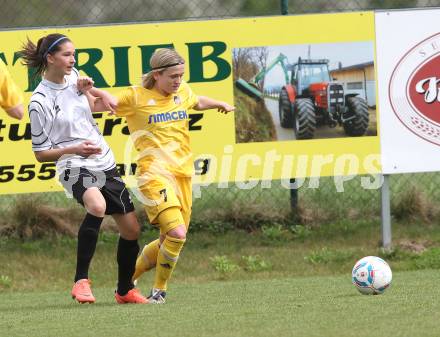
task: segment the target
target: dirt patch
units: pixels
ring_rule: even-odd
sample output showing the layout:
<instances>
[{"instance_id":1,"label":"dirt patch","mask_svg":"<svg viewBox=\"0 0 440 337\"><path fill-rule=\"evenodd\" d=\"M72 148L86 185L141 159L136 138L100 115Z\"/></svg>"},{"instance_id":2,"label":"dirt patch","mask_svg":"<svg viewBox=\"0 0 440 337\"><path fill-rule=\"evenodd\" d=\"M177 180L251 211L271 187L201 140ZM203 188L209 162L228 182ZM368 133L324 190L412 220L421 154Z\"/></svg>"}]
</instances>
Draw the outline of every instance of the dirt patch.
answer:
<instances>
[{"instance_id":1,"label":"dirt patch","mask_svg":"<svg viewBox=\"0 0 440 337\"><path fill-rule=\"evenodd\" d=\"M275 211L270 208L265 208L257 204L237 203L228 208L210 208L200 212L197 217L197 222L205 223L216 222L223 222L229 224L232 228L245 230L249 232L252 232L260 228L264 225L277 223L281 224L286 222L290 215L290 210L280 211L279 210Z\"/></svg>"},{"instance_id":2,"label":"dirt patch","mask_svg":"<svg viewBox=\"0 0 440 337\"><path fill-rule=\"evenodd\" d=\"M319 227L323 223L328 222L331 218L331 214L322 209L318 207L313 207L307 206L303 203L299 203L298 207L298 211L297 218L299 223L311 227Z\"/></svg>"},{"instance_id":3,"label":"dirt patch","mask_svg":"<svg viewBox=\"0 0 440 337\"><path fill-rule=\"evenodd\" d=\"M427 250L428 247L432 245L431 241L426 240L418 241L414 240L410 240L404 239L406 240L402 240L397 243L397 247L405 251L408 251L413 253L420 254Z\"/></svg>"},{"instance_id":4,"label":"dirt patch","mask_svg":"<svg viewBox=\"0 0 440 337\"><path fill-rule=\"evenodd\" d=\"M23 239L36 239L49 236L56 236L63 235L76 238L79 227L83 220L86 213L84 209L80 208L60 208L41 204L41 200L37 197L30 195L19 199L19 201L2 222L0 225L0 236L4 236L9 237L13 236ZM105 217L100 229L104 231L118 232L117 227L114 221L111 217Z\"/></svg>"},{"instance_id":5,"label":"dirt patch","mask_svg":"<svg viewBox=\"0 0 440 337\"><path fill-rule=\"evenodd\" d=\"M426 223L429 223L439 216L440 211L438 206L426 196L426 194L417 187L413 185L410 185L407 190L401 192L392 207L392 214L399 220L405 220L414 221L421 220Z\"/></svg>"}]
</instances>

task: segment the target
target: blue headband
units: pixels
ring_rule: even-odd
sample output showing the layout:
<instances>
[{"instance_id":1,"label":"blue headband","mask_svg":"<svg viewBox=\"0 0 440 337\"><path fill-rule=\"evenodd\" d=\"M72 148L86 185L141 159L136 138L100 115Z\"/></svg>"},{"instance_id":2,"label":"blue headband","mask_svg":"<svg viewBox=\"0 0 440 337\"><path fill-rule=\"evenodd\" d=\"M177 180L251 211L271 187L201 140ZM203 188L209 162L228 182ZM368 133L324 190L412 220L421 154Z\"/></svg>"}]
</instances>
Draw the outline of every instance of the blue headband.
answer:
<instances>
[{"instance_id":1,"label":"blue headband","mask_svg":"<svg viewBox=\"0 0 440 337\"><path fill-rule=\"evenodd\" d=\"M43 56L45 58L52 49L54 47L61 41L65 39L69 39L65 36L63 36L59 38L52 43L47 50Z\"/></svg>"}]
</instances>

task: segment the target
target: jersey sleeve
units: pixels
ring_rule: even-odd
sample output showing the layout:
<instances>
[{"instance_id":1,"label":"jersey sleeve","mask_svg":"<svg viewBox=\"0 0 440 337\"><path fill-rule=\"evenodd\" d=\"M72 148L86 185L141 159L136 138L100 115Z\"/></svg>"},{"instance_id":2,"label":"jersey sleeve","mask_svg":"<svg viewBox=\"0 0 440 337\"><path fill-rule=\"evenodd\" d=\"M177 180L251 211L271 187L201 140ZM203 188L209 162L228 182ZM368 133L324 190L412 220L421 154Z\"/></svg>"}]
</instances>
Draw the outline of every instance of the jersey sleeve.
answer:
<instances>
[{"instance_id":1,"label":"jersey sleeve","mask_svg":"<svg viewBox=\"0 0 440 337\"><path fill-rule=\"evenodd\" d=\"M192 91L191 87L187 84L186 83L188 94L188 101L187 99L188 104L188 108L191 109L195 107L198 103L198 96Z\"/></svg>"},{"instance_id":2,"label":"jersey sleeve","mask_svg":"<svg viewBox=\"0 0 440 337\"><path fill-rule=\"evenodd\" d=\"M18 87L13 80L6 68L1 63L0 68L0 105L3 109L7 110L16 106L22 103L23 101L22 91Z\"/></svg>"},{"instance_id":3,"label":"jersey sleeve","mask_svg":"<svg viewBox=\"0 0 440 337\"><path fill-rule=\"evenodd\" d=\"M37 152L47 150L52 148L52 144L49 138L49 135L51 124L47 119L44 110L43 106L40 102L36 101L32 101L29 105L29 115L31 128L32 144L32 151Z\"/></svg>"},{"instance_id":4,"label":"jersey sleeve","mask_svg":"<svg viewBox=\"0 0 440 337\"><path fill-rule=\"evenodd\" d=\"M116 111L116 115L119 116L123 117L133 115L135 112L135 108L137 104L137 98L136 91L134 87L130 87L123 90L116 95L117 101L118 101Z\"/></svg>"}]
</instances>

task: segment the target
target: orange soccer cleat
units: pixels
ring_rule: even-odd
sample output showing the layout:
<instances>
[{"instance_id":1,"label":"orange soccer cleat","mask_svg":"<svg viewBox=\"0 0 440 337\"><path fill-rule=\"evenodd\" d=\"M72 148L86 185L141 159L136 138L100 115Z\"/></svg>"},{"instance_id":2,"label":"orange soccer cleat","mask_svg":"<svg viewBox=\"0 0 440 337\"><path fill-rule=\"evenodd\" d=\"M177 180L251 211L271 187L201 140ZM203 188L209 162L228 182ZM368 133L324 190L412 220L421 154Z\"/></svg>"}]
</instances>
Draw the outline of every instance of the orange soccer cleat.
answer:
<instances>
[{"instance_id":1,"label":"orange soccer cleat","mask_svg":"<svg viewBox=\"0 0 440 337\"><path fill-rule=\"evenodd\" d=\"M92 293L90 286L91 282L89 279L81 279L76 282L75 282L71 292L72 298L77 300L80 303L93 303L95 302L95 298Z\"/></svg>"},{"instance_id":2,"label":"orange soccer cleat","mask_svg":"<svg viewBox=\"0 0 440 337\"><path fill-rule=\"evenodd\" d=\"M115 298L117 302L117 303L122 304L133 303L142 304L146 304L148 303L148 299L142 295L140 293L138 289L134 288L130 290L129 290L127 294L123 296L119 295L116 291L115 294Z\"/></svg>"}]
</instances>

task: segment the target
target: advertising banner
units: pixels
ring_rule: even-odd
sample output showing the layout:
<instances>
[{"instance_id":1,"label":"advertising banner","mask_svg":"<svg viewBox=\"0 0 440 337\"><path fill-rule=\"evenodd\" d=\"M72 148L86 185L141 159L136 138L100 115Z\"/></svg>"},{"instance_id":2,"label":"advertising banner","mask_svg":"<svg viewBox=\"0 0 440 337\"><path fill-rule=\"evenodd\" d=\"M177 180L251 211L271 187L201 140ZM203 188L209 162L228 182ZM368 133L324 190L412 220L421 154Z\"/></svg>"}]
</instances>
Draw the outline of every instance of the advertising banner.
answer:
<instances>
[{"instance_id":1,"label":"advertising banner","mask_svg":"<svg viewBox=\"0 0 440 337\"><path fill-rule=\"evenodd\" d=\"M440 10L422 10L383 12L376 13L376 29L379 103L380 111L382 167L384 174L435 171L440 169L440 97L439 93L440 73L440 28L438 21Z\"/></svg>"},{"instance_id":2,"label":"advertising banner","mask_svg":"<svg viewBox=\"0 0 440 337\"><path fill-rule=\"evenodd\" d=\"M24 92L26 106L36 83L27 68L21 64L19 51L28 38L35 42L42 36L56 32L67 35L75 45L77 62L75 67L84 75L92 77L97 87L115 94L127 86L140 84L142 74L150 70L149 59L155 49L166 47L175 48L186 60L186 72L184 78L196 94L222 100L234 105L237 110L226 115L213 111L188 111L188 121L194 158L195 175L194 183L204 186L215 184L224 187L230 183L240 183L242 188L248 188L264 180L327 176L347 176L359 174L376 174L381 172L378 117L375 101L375 48L374 12L356 12L351 13L200 21L157 23L4 31L0 32L0 58ZM37 163L31 148L31 133L28 116L19 122L8 117L5 112L0 111L0 194L39 192L63 190L56 179L55 165L51 163ZM129 151L129 158L125 155L129 146L128 128L124 119L110 116L106 113L94 113L95 120L114 153L123 175L132 174L135 168L135 154Z\"/></svg>"}]
</instances>

